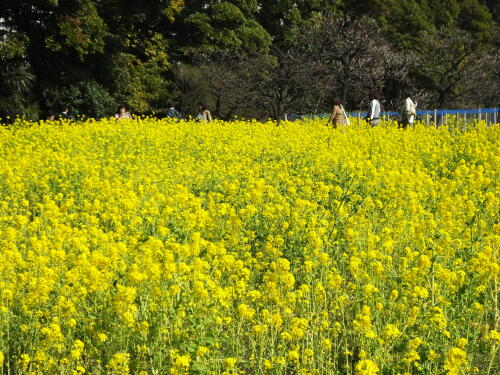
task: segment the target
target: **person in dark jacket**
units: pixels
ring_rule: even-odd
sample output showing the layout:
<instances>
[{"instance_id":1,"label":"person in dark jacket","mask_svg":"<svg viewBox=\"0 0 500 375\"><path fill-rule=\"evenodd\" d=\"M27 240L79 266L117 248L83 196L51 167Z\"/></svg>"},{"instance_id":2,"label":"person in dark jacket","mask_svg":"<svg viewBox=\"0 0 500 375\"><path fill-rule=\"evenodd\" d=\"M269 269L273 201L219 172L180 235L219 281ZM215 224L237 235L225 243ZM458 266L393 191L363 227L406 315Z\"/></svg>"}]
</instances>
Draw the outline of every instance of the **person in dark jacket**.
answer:
<instances>
[{"instance_id":1,"label":"person in dark jacket","mask_svg":"<svg viewBox=\"0 0 500 375\"><path fill-rule=\"evenodd\" d=\"M172 105L167 112L167 117L169 118L178 119L178 120L182 119L182 117L181 113L177 110L176 110L174 106Z\"/></svg>"},{"instance_id":2,"label":"person in dark jacket","mask_svg":"<svg viewBox=\"0 0 500 375\"><path fill-rule=\"evenodd\" d=\"M63 111L59 114L59 118L63 120L69 120L72 118L69 115L69 108L67 107L65 107Z\"/></svg>"}]
</instances>

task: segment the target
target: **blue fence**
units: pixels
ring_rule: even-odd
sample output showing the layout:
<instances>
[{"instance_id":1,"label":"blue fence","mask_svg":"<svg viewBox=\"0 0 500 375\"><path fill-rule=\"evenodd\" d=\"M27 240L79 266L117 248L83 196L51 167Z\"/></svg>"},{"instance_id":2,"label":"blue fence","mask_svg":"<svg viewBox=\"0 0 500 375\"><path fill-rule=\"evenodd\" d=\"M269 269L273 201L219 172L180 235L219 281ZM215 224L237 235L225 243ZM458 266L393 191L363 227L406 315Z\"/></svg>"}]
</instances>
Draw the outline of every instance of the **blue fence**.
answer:
<instances>
[{"instance_id":1,"label":"blue fence","mask_svg":"<svg viewBox=\"0 0 500 375\"><path fill-rule=\"evenodd\" d=\"M432 123L437 124L443 124L447 122L449 116L454 116L464 120L464 121L483 120L488 124L496 124L499 120L499 114L500 108L480 108L478 109L454 109L432 110L421 110L417 111L417 115L421 120L425 121L428 125ZM306 115L292 114L288 114L287 119L291 121L307 118L329 118L330 114L310 114ZM362 119L368 116L368 112L347 112L348 117ZM400 116L400 112L384 112L380 114L383 118L390 119Z\"/></svg>"}]
</instances>

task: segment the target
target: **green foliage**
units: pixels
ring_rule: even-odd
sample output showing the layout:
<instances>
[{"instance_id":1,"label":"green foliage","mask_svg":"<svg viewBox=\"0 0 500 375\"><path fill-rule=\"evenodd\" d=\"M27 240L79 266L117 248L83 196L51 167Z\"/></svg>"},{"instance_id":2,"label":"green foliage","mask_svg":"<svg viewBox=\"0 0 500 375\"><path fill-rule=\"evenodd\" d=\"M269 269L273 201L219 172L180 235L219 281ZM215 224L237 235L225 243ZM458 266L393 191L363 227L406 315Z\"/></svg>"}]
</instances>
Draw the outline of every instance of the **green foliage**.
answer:
<instances>
[{"instance_id":1,"label":"green foliage","mask_svg":"<svg viewBox=\"0 0 500 375\"><path fill-rule=\"evenodd\" d=\"M132 54L122 53L113 57L113 67L112 72L115 94L118 101L127 105L134 113L147 113L154 114L158 112L161 108L155 108L154 104L159 102L163 98L168 98L166 82L162 75L163 67L152 60L144 62Z\"/></svg>"},{"instance_id":2,"label":"green foliage","mask_svg":"<svg viewBox=\"0 0 500 375\"><path fill-rule=\"evenodd\" d=\"M486 6L482 5L478 0L409 0L405 1L383 0L344 0L345 11L368 15L377 19L382 27L387 30L393 39L405 48L410 48L411 44L419 41L421 33L431 33L443 28L452 29L457 26L472 33L475 38L484 42L491 40L494 30L491 13Z\"/></svg>"},{"instance_id":3,"label":"green foliage","mask_svg":"<svg viewBox=\"0 0 500 375\"><path fill-rule=\"evenodd\" d=\"M490 41L493 37L493 23L492 16L487 7L479 3L478 0L462 0L460 3L460 12L458 16L458 26L464 30L468 31L477 39L481 41Z\"/></svg>"},{"instance_id":4,"label":"green foliage","mask_svg":"<svg viewBox=\"0 0 500 375\"><path fill-rule=\"evenodd\" d=\"M433 21L423 7L424 6L421 2L413 0L405 2L395 8L391 9L390 13L391 17L388 19L384 19L383 24L393 37L401 49L412 49L414 44L418 41L422 32L431 31L435 29Z\"/></svg>"},{"instance_id":5,"label":"green foliage","mask_svg":"<svg viewBox=\"0 0 500 375\"><path fill-rule=\"evenodd\" d=\"M29 119L34 119L33 113L29 113L25 110L28 106L28 101L30 89L35 81L35 77L30 70L29 66L25 64L7 64L0 69L0 117L4 118L9 115L13 116L18 115L27 115Z\"/></svg>"},{"instance_id":6,"label":"green foliage","mask_svg":"<svg viewBox=\"0 0 500 375\"><path fill-rule=\"evenodd\" d=\"M500 47L499 2L494 0L287 0L262 1L254 0L173 0L151 1L123 0L39 0L31 1L3 0L0 4L0 59L3 78L13 75L15 79L1 87L0 113L15 114L40 111L51 111L54 98L63 94L73 101L74 112L97 115L109 110L99 105L113 98L128 105L136 113L152 114L163 113L174 97L185 97L183 82L179 82L174 72L176 64L185 63L192 65L200 54L232 53L242 58L256 56L274 60L276 51L296 46L304 30L316 25L327 15L333 19L341 19L349 15L354 19L373 18L392 43L392 48L414 55L422 61L429 61L425 41L431 36L438 36L441 31L463 30L480 44L481 50ZM435 59L436 72L447 70L446 59ZM221 97L206 99L222 109ZM94 104L87 97L93 89L98 98ZM420 86L425 87L426 73L420 75ZM223 99L237 95L226 92ZM51 90L56 92L52 95L46 95ZM252 88L257 93L260 88Z\"/></svg>"},{"instance_id":7,"label":"green foliage","mask_svg":"<svg viewBox=\"0 0 500 375\"><path fill-rule=\"evenodd\" d=\"M76 11L74 15L66 15L61 18L58 24L59 32L55 35L48 36L45 41L47 48L53 51L63 51L67 53L72 50L76 51L82 60L87 54L98 53L103 53L105 44L104 39L107 32L107 28L105 22L98 14L95 4L89 0L84 1L79 1L81 7Z\"/></svg>"},{"instance_id":8,"label":"green foliage","mask_svg":"<svg viewBox=\"0 0 500 375\"><path fill-rule=\"evenodd\" d=\"M177 109L186 114L194 114L196 110L195 106L202 103L212 108L215 103L211 98L209 85L209 81L204 78L205 74L201 67L184 64L179 64L173 68L174 75L177 89L175 93L176 99Z\"/></svg>"},{"instance_id":9,"label":"green foliage","mask_svg":"<svg viewBox=\"0 0 500 375\"><path fill-rule=\"evenodd\" d=\"M422 40L418 47L420 52L418 68L414 73L420 86L433 96L431 102L442 109L447 103L451 103L466 95L466 90L470 85L471 80L473 86L489 85L491 82L484 82L485 75L476 70L486 69L488 65L480 48L480 44L464 31L443 29L435 33L427 33L422 36Z\"/></svg>"},{"instance_id":10,"label":"green foliage","mask_svg":"<svg viewBox=\"0 0 500 375\"><path fill-rule=\"evenodd\" d=\"M100 118L113 115L117 105L115 98L109 93L109 91L96 81L91 80L89 81L83 81L73 85L59 89L54 88L45 90L44 94L44 98L50 109L47 114L54 114L60 112L64 106L69 106L73 116L84 116L96 118Z\"/></svg>"},{"instance_id":11,"label":"green foliage","mask_svg":"<svg viewBox=\"0 0 500 375\"><path fill-rule=\"evenodd\" d=\"M0 29L0 61L4 61L18 58L24 55L26 51L26 44L28 43L29 39L25 34L21 33L7 32L2 32Z\"/></svg>"},{"instance_id":12,"label":"green foliage","mask_svg":"<svg viewBox=\"0 0 500 375\"><path fill-rule=\"evenodd\" d=\"M430 16L428 18L431 24L436 28L446 28L454 25L459 13L460 9L458 2L455 0L428 0L426 5L424 1L425 7L423 10L427 11Z\"/></svg>"},{"instance_id":13,"label":"green foliage","mask_svg":"<svg viewBox=\"0 0 500 375\"><path fill-rule=\"evenodd\" d=\"M250 16L254 15L258 10L259 6L259 1L255 0L232 0L234 1L230 1L239 8L247 17Z\"/></svg>"},{"instance_id":14,"label":"green foliage","mask_svg":"<svg viewBox=\"0 0 500 375\"><path fill-rule=\"evenodd\" d=\"M216 2L207 8L203 7L199 8L193 7L194 12L187 16L184 21L186 35L181 36L187 43L180 49L187 55L225 50L243 53L249 53L268 52L271 42L271 37L268 33L253 17L252 13L257 10L255 1L248 2L240 0L235 2L237 5L229 1L223 2Z\"/></svg>"}]
</instances>

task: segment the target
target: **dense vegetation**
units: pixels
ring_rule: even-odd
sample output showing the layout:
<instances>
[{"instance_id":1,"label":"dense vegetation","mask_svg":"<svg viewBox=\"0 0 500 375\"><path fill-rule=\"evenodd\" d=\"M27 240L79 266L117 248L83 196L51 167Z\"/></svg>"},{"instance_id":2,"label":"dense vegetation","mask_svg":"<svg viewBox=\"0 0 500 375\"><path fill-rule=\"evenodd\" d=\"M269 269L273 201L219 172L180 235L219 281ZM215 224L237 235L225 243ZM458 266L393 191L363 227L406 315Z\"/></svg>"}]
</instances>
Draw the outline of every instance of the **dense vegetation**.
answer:
<instances>
[{"instance_id":1,"label":"dense vegetation","mask_svg":"<svg viewBox=\"0 0 500 375\"><path fill-rule=\"evenodd\" d=\"M287 111L317 112L326 110L333 91L340 94L351 109L366 105L366 89L375 88L382 90L386 107L394 107L408 89L415 90L420 103L431 106L486 106L497 104L500 76L499 59L494 50L500 46L498 17L500 13L499 1L461 0L413 0L398 2L387 0L285 0L267 1L247 0L207 1L161 0L157 1L105 0L2 0L0 7L0 117L22 113L32 119L60 110L67 102L73 113L100 117L111 114L118 103L126 103L134 113L161 115L172 102L185 113L192 112L197 102L205 102L220 117L230 119L233 115L277 118Z\"/></svg>"},{"instance_id":2,"label":"dense vegetation","mask_svg":"<svg viewBox=\"0 0 500 375\"><path fill-rule=\"evenodd\" d=\"M480 122L464 128L464 122L452 120L439 128L418 124L404 132L389 122L371 129L364 120L335 130L324 125L324 120L304 120L277 127L276 122L238 121L201 124L191 121L140 118L136 120L89 120L81 124L19 121L0 131L0 375L489 375L500 374L499 244L499 127Z\"/></svg>"}]
</instances>

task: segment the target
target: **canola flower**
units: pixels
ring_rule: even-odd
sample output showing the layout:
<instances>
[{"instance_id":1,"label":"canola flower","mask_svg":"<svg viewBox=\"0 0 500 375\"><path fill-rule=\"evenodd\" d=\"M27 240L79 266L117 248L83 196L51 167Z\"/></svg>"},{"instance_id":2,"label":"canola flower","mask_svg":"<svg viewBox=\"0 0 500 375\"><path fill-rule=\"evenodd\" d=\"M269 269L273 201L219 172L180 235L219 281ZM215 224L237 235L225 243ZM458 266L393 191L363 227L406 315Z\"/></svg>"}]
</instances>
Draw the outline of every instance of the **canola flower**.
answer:
<instances>
[{"instance_id":1,"label":"canola flower","mask_svg":"<svg viewBox=\"0 0 500 375\"><path fill-rule=\"evenodd\" d=\"M379 374L498 374L499 319L498 251L500 240L498 181L500 160L499 127L478 123L467 129L418 126L403 132L391 124L371 129L364 123L334 130L315 119L281 125L243 121L204 124L143 118L117 123L113 120L33 124L19 120L14 126L0 129L0 369L0 374Z\"/></svg>"}]
</instances>

